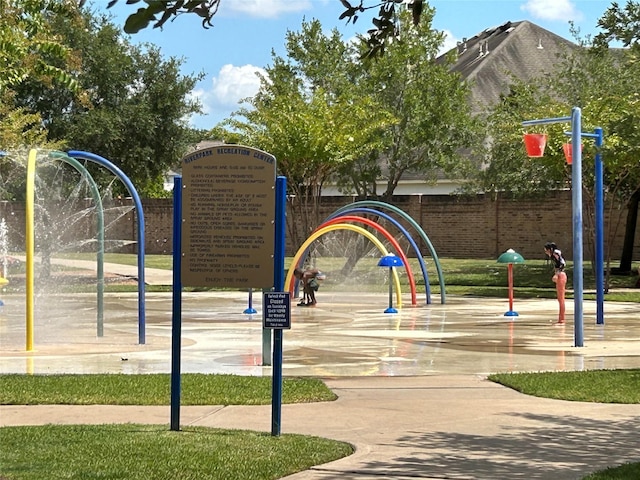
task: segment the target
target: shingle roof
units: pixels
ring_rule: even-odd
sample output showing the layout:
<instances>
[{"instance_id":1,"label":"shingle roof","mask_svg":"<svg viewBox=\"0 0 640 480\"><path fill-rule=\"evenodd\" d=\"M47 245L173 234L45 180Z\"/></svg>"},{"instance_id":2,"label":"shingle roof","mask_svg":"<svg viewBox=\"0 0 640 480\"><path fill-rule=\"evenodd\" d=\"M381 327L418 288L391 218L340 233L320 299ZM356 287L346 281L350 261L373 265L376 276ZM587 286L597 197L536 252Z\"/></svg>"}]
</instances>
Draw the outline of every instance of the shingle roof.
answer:
<instances>
[{"instance_id":1,"label":"shingle roof","mask_svg":"<svg viewBox=\"0 0 640 480\"><path fill-rule=\"evenodd\" d=\"M469 39L463 39L453 51L457 54L457 59L451 70L460 74L463 80L472 82L471 91L474 110L480 112L499 101L501 94L506 94L512 77L526 81L553 71L557 65L559 56L568 49L577 48L577 45L553 33L527 21L506 22L498 27L489 28Z\"/></svg>"}]
</instances>

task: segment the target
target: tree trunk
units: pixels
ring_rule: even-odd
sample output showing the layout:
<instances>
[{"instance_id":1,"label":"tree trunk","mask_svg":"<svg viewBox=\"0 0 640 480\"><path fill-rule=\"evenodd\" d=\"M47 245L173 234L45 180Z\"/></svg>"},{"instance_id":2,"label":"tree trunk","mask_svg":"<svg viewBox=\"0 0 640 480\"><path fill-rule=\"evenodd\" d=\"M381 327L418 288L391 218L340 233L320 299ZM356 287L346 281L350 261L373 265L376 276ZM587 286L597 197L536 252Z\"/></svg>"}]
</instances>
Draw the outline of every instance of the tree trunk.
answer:
<instances>
[{"instance_id":1,"label":"tree trunk","mask_svg":"<svg viewBox=\"0 0 640 480\"><path fill-rule=\"evenodd\" d=\"M613 273L622 274L629 274L631 270L633 258L633 250L635 239L635 233L638 216L638 209L640 202L640 189L633 193L628 204L628 208L625 232L622 254L619 268Z\"/></svg>"}]
</instances>

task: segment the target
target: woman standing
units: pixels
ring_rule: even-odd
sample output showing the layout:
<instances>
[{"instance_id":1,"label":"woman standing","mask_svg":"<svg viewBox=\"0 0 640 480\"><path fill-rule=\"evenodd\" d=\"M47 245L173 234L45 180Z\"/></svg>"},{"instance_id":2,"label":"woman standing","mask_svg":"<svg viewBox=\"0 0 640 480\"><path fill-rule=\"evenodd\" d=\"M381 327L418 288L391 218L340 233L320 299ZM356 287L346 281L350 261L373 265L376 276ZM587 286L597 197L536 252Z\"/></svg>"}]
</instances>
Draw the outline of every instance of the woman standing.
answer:
<instances>
[{"instance_id":1,"label":"woman standing","mask_svg":"<svg viewBox=\"0 0 640 480\"><path fill-rule=\"evenodd\" d=\"M556 244L552 242L547 242L544 246L545 253L554 263L554 273L552 280L556 285L557 296L559 304L559 309L558 324L565 324L565 296L567 277L565 270L566 262Z\"/></svg>"}]
</instances>

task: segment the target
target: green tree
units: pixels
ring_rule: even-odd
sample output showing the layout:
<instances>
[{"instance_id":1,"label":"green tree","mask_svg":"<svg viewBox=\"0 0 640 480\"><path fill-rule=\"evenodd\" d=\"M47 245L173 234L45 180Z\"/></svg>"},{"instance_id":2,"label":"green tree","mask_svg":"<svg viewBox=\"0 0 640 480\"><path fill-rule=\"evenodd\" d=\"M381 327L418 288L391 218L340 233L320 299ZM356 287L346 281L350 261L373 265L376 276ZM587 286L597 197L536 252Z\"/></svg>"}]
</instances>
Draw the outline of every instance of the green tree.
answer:
<instances>
[{"instance_id":1,"label":"green tree","mask_svg":"<svg viewBox=\"0 0 640 480\"><path fill-rule=\"evenodd\" d=\"M637 48L640 41L640 3L635 0L628 0L625 6L621 8L619 2L613 2L598 21L598 25L603 31L596 36L595 43L601 46L607 46L616 41L620 41L626 47L630 46Z\"/></svg>"},{"instance_id":2,"label":"green tree","mask_svg":"<svg viewBox=\"0 0 640 480\"><path fill-rule=\"evenodd\" d=\"M375 103L395 120L393 124L379 132L381 145L374 155L357 158L357 164L345 165L348 170L342 169L342 184L348 192L356 192L361 197L375 196L390 201L400 180L408 174L418 175L425 180L435 182L438 174L466 175L470 164L471 152L480 138L479 122L472 116L468 87L458 75L450 72L450 63L444 59L436 61L439 49L443 41L443 34L432 29L431 24L435 10L428 8L422 12L422 22L415 27L408 12L401 13L399 23L409 34L403 41L395 42L388 46L385 55L375 61L360 64L359 76L356 81L360 90L371 95ZM387 182L384 192L377 192L376 183L381 177ZM347 177L352 181L351 187L347 187Z\"/></svg>"},{"instance_id":3,"label":"green tree","mask_svg":"<svg viewBox=\"0 0 640 480\"><path fill-rule=\"evenodd\" d=\"M51 1L18 1L0 0L0 62L2 66L0 73L0 147L4 149L15 148L21 146L44 145L44 129L40 118L37 113L13 105L16 95L14 90L28 80L34 79L48 86L61 84L72 90L78 87L71 73L77 65L77 59L70 50L51 29L48 19L54 16L74 17L76 10L66 3Z\"/></svg>"},{"instance_id":4,"label":"green tree","mask_svg":"<svg viewBox=\"0 0 640 480\"><path fill-rule=\"evenodd\" d=\"M23 82L18 92L19 105L41 114L49 131L49 140L64 140L70 148L95 152L113 161L125 172L143 195L157 195L163 173L177 162L194 142L194 135L186 120L189 115L200 111L199 103L189 96L200 76L180 75L181 59L171 58L165 60L157 48L151 45L134 46L124 39L121 32L104 16L94 16L89 12L84 12L82 29L60 17L54 20L56 29L82 61L76 76L84 94L81 98L63 86L49 88L42 82L35 80ZM99 169L93 172L98 179L104 171Z\"/></svg>"},{"instance_id":5,"label":"green tree","mask_svg":"<svg viewBox=\"0 0 640 480\"><path fill-rule=\"evenodd\" d=\"M517 194L541 193L551 189L569 186L570 168L565 165L561 147L565 125L554 125L547 127L551 141L543 159L529 159L525 157L520 138L522 132L521 121L525 119L568 116L573 106L582 107L583 131L592 131L596 127L602 127L605 134L605 145L602 151L606 199L610 209L605 233L606 257L609 262L612 257L610 243L620 225L625 207L632 213L633 199L640 191L640 165L637 160L640 129L636 126L640 115L640 102L637 97L636 81L640 68L630 52L591 48L572 49L560 62L558 69L552 76L534 81L529 85L518 84L494 111L489 122L492 141L490 165L482 175L482 189L494 191L507 191ZM593 141L587 139L584 143L583 186L587 207L591 212L594 207L594 171L592 159L595 153ZM585 222L589 230L588 240L593 239L593 215L585 215ZM580 43L590 48L589 40ZM590 248L593 256L593 243L588 243Z\"/></svg>"},{"instance_id":6,"label":"green tree","mask_svg":"<svg viewBox=\"0 0 640 480\"><path fill-rule=\"evenodd\" d=\"M455 74L449 72L449 63L435 60L443 36L430 28L433 9L422 12L427 19L417 27L412 27L410 14L405 13L400 23L407 28L416 28L407 40L390 45L384 56L373 61L360 61L360 53L368 46L364 43L346 44L335 29L330 37L324 36L319 22L304 23L300 33L287 32L287 59L274 57L274 66L268 68L259 93L249 101L252 108L241 111L247 122L231 122L232 127L243 131L251 143L276 155L280 173L288 177L295 204L300 207L298 221L305 223L304 239L318 223L318 204L323 186L329 181L336 182L344 192L364 198L376 196L390 201L401 178L408 173L420 174L426 179L434 179L439 172L460 174L471 162L461 153L478 139L479 126L472 116L468 101L468 89ZM385 191L379 196L375 186L382 177L386 183Z\"/></svg>"},{"instance_id":7,"label":"green tree","mask_svg":"<svg viewBox=\"0 0 640 480\"><path fill-rule=\"evenodd\" d=\"M386 123L387 117L374 107L370 98L356 89L349 72L354 52L351 47L343 42L336 29L328 36L323 33L318 20L303 24L300 32L287 32L287 59L273 54L273 66L266 68L267 76L261 79L261 88L256 96L247 100L249 106L236 113L228 125L241 134L241 141L276 155L279 174L287 176L291 210L296 222L288 222L289 233L295 245L299 245L319 223L319 204L323 187L336 171L337 167L360 155L366 150L377 147L373 137ZM294 227L302 222L302 232Z\"/></svg>"},{"instance_id":8,"label":"green tree","mask_svg":"<svg viewBox=\"0 0 640 480\"><path fill-rule=\"evenodd\" d=\"M0 76L0 90L20 84L29 77L37 77L43 81L60 82L74 87L74 79L69 73L69 69L74 66L74 60L68 47L61 42L59 37L50 27L49 19L53 16L64 16L68 18L75 16L76 10L66 2L41 0L0 0L0 60L3 66Z\"/></svg>"},{"instance_id":9,"label":"green tree","mask_svg":"<svg viewBox=\"0 0 640 480\"><path fill-rule=\"evenodd\" d=\"M622 9L617 2L613 2L611 6L598 21L598 26L604 30L595 37L595 44L601 47L608 48L612 42L619 41L625 46L630 46L631 50L627 62L635 67L637 62L637 58L640 53L640 2L629 0ZM640 206L640 189L636 189L629 197L623 250L620 259L619 271L626 272L631 271L633 256L633 251L635 240L635 234ZM631 153L635 155L635 149L631 147Z\"/></svg>"}]
</instances>

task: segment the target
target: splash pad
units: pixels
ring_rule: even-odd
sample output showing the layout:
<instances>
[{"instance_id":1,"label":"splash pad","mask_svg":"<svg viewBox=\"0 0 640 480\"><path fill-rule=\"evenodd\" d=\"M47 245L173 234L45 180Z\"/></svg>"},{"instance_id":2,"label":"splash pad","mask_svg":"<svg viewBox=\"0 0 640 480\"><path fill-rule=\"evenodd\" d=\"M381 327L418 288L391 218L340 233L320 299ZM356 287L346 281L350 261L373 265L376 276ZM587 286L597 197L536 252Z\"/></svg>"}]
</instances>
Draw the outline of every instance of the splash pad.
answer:
<instances>
[{"instance_id":1,"label":"splash pad","mask_svg":"<svg viewBox=\"0 0 640 480\"><path fill-rule=\"evenodd\" d=\"M104 201L110 198L110 184L102 197L96 182L86 168L86 163L94 163L104 167L125 184L137 208L138 220L138 234L139 280L139 343L144 344L144 225L141 206L137 193L126 176L108 160L87 152L75 151L67 153L44 150L32 149L27 152L1 152L4 174L2 178L2 194L4 198L24 199L24 234L22 239L18 233L14 243L16 252L24 252L25 269L24 278L26 351L34 350L34 332L35 298L45 290L45 280L51 278L51 261L54 253L77 251L81 252L96 251L96 313L97 336L102 337L104 329L104 270L105 232L132 208L128 207L111 206L105 209ZM89 240L80 234L88 229L86 222L95 216L94 239ZM36 291L36 248L40 258L38 291ZM111 220L109 225L105 225L105 212ZM5 238L5 251L10 239ZM24 184L24 192L19 191Z\"/></svg>"}]
</instances>

